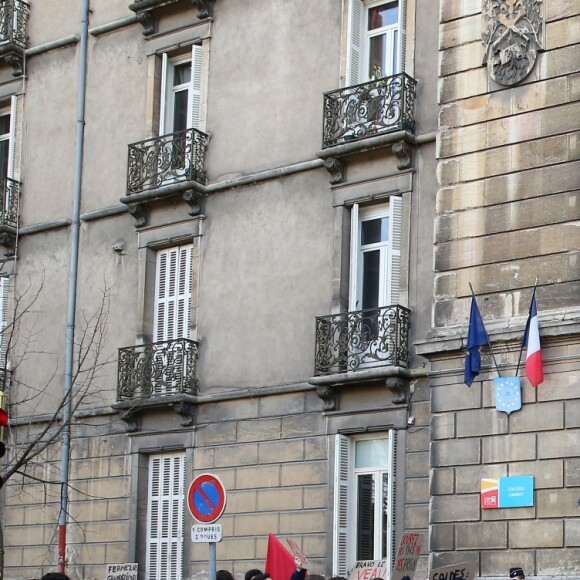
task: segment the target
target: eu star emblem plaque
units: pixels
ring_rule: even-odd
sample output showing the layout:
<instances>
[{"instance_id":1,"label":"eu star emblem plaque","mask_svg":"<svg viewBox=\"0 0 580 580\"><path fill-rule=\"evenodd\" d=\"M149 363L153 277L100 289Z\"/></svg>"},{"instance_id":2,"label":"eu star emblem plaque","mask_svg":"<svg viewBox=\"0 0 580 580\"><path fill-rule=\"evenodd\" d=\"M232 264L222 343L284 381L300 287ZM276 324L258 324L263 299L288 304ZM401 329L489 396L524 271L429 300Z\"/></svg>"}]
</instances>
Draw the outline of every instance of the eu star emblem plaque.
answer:
<instances>
[{"instance_id":1,"label":"eu star emblem plaque","mask_svg":"<svg viewBox=\"0 0 580 580\"><path fill-rule=\"evenodd\" d=\"M521 395L521 382L519 377L510 377L508 378L498 378L494 379L495 397L497 411L501 411L509 414L514 411L520 410L522 406Z\"/></svg>"}]
</instances>

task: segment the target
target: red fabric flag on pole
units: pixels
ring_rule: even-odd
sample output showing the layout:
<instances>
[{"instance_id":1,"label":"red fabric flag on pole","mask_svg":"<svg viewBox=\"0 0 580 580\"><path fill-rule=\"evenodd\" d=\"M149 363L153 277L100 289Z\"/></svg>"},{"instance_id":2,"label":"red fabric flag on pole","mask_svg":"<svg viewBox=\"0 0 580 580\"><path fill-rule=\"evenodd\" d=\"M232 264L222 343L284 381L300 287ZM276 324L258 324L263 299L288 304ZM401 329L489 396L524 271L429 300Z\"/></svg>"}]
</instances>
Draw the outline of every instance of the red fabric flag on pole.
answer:
<instances>
[{"instance_id":1,"label":"red fabric flag on pole","mask_svg":"<svg viewBox=\"0 0 580 580\"><path fill-rule=\"evenodd\" d=\"M543 371L543 365L540 341L538 319L537 309L534 289L528 318L525 331L523 345L527 350L527 355L525 367L525 373L531 384L535 387L542 383L544 378Z\"/></svg>"},{"instance_id":2,"label":"red fabric flag on pole","mask_svg":"<svg viewBox=\"0 0 580 580\"><path fill-rule=\"evenodd\" d=\"M265 572L268 572L273 580L289 580L291 576L296 569L294 558L274 534L269 533L265 568Z\"/></svg>"}]
</instances>

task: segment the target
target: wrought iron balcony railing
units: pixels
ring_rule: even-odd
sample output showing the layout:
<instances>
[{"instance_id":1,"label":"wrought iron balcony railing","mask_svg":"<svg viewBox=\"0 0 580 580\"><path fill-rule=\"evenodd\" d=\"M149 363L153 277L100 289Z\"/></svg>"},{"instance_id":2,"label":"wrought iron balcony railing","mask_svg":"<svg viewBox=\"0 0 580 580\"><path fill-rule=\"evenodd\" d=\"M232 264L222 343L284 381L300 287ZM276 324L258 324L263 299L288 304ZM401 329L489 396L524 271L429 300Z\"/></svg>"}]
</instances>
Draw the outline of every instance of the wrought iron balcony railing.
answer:
<instances>
[{"instance_id":1,"label":"wrought iron balcony railing","mask_svg":"<svg viewBox=\"0 0 580 580\"><path fill-rule=\"evenodd\" d=\"M21 0L0 0L0 44L6 43L13 44L22 48L26 48L28 43L27 32L27 25L29 16L30 8L29 4Z\"/></svg>"},{"instance_id":2,"label":"wrought iron balcony railing","mask_svg":"<svg viewBox=\"0 0 580 580\"><path fill-rule=\"evenodd\" d=\"M179 394L197 394L196 366L199 350L198 342L186 339L169 340L149 344L120 348L118 352L118 400L158 397Z\"/></svg>"},{"instance_id":3,"label":"wrought iron balcony railing","mask_svg":"<svg viewBox=\"0 0 580 580\"><path fill-rule=\"evenodd\" d=\"M16 228L18 224L18 215L19 199L21 188L21 183L15 180L8 178L0 179L0 226L10 226Z\"/></svg>"},{"instance_id":4,"label":"wrought iron balcony railing","mask_svg":"<svg viewBox=\"0 0 580 580\"><path fill-rule=\"evenodd\" d=\"M396 75L341 89L324 93L323 144L324 148L381 134L401 130L405 130L413 133L415 128L414 109L416 90L416 81L406 74L403 73Z\"/></svg>"},{"instance_id":5,"label":"wrought iron balcony railing","mask_svg":"<svg viewBox=\"0 0 580 580\"><path fill-rule=\"evenodd\" d=\"M407 368L409 363L408 338L409 334L410 312L407 308L397 305L350 312L316 318L315 375L321 375L341 373L380 366L396 366Z\"/></svg>"},{"instance_id":6,"label":"wrought iron balcony railing","mask_svg":"<svg viewBox=\"0 0 580 580\"><path fill-rule=\"evenodd\" d=\"M208 135L196 129L189 129L131 144L128 153L128 166L127 189L128 195L183 181L195 181L204 185L206 180L205 165L205 158L208 140Z\"/></svg>"}]
</instances>

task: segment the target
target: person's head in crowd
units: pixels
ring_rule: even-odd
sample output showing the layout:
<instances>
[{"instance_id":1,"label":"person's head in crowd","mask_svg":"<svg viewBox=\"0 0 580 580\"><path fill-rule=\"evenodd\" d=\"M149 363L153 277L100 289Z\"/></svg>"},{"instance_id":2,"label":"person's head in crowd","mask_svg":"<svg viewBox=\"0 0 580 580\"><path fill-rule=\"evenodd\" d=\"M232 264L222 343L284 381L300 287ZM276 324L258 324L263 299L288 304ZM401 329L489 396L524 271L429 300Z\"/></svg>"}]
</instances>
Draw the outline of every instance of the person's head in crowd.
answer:
<instances>
[{"instance_id":1,"label":"person's head in crowd","mask_svg":"<svg viewBox=\"0 0 580 580\"><path fill-rule=\"evenodd\" d=\"M70 578L65 574L58 572L51 572L42 576L41 580L70 580Z\"/></svg>"},{"instance_id":2,"label":"person's head in crowd","mask_svg":"<svg viewBox=\"0 0 580 580\"><path fill-rule=\"evenodd\" d=\"M256 576L263 573L260 569L249 569L245 574L244 580L251 580Z\"/></svg>"},{"instance_id":3,"label":"person's head in crowd","mask_svg":"<svg viewBox=\"0 0 580 580\"><path fill-rule=\"evenodd\" d=\"M231 572L230 572L226 570L218 570L216 573L216 580L235 580L234 577Z\"/></svg>"}]
</instances>

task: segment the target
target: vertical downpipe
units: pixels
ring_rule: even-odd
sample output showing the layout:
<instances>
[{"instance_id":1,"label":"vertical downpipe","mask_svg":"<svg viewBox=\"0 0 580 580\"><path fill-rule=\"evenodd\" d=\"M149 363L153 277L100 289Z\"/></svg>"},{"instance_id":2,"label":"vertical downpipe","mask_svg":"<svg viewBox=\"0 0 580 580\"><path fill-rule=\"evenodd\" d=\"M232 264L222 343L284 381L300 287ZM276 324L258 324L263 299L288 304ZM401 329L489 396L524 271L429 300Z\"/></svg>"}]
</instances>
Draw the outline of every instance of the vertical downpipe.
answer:
<instances>
[{"instance_id":1,"label":"vertical downpipe","mask_svg":"<svg viewBox=\"0 0 580 580\"><path fill-rule=\"evenodd\" d=\"M89 8L89 0L82 0L78 91L77 100L75 171L70 269L65 362L64 392L65 402L63 410L63 432L61 456L61 476L60 507L58 525L58 566L61 573L65 573L66 565L68 494L70 449L72 410L72 386L74 351L74 336L77 287L80 221L80 208L82 181L84 138L86 82Z\"/></svg>"}]
</instances>

